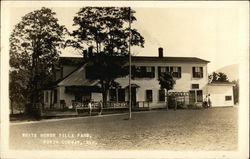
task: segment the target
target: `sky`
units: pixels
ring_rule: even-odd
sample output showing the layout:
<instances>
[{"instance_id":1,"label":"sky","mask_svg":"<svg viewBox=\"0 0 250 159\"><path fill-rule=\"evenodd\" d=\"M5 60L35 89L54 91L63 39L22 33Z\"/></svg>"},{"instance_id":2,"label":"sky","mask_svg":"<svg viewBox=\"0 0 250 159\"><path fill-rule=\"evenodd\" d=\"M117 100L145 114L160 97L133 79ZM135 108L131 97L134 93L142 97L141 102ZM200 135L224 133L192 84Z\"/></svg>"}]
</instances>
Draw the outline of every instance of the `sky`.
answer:
<instances>
[{"instance_id":1,"label":"sky","mask_svg":"<svg viewBox=\"0 0 250 159\"><path fill-rule=\"evenodd\" d=\"M220 68L228 65L237 64L242 60L240 55L245 53L246 49L242 48L242 35L247 34L242 26L244 22L242 18L242 9L245 5L227 5L225 1L225 5L220 6L199 5L188 7L184 5L171 7L167 6L161 7L143 6L137 5L132 8L136 11L135 16L138 20L131 25L138 30L145 39L145 48L133 47L132 51L135 55L142 56L158 56L158 48L163 46L164 52L164 56L189 57L196 57L211 61L208 65L208 72L213 72ZM51 7L47 6L56 12L56 16L61 24L65 25L70 30L72 30L73 18L78 10L80 9L80 6L68 7L59 7L55 6ZM10 29L13 29L15 24L21 21L21 17L34 10L42 8L40 6L16 7L10 8ZM67 49L63 51L62 56L80 56L72 49Z\"/></svg>"}]
</instances>

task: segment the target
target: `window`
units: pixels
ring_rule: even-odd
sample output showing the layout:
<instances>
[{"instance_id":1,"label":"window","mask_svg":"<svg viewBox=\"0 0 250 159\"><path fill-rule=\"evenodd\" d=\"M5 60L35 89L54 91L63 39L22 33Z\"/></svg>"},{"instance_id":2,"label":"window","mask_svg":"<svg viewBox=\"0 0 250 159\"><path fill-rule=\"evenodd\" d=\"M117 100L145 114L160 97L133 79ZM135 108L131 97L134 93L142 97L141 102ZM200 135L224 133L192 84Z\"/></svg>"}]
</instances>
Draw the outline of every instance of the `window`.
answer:
<instances>
[{"instance_id":1,"label":"window","mask_svg":"<svg viewBox=\"0 0 250 159\"><path fill-rule=\"evenodd\" d=\"M120 102L124 102L125 100L125 89L118 89L118 101Z\"/></svg>"},{"instance_id":2,"label":"window","mask_svg":"<svg viewBox=\"0 0 250 159\"><path fill-rule=\"evenodd\" d=\"M202 90L190 90L189 93L189 101L190 103L201 102L203 101L203 94Z\"/></svg>"},{"instance_id":3,"label":"window","mask_svg":"<svg viewBox=\"0 0 250 159\"><path fill-rule=\"evenodd\" d=\"M155 76L155 67L151 66L138 66L140 67L136 67L135 66L134 77L143 78L154 78Z\"/></svg>"},{"instance_id":4,"label":"window","mask_svg":"<svg viewBox=\"0 0 250 159\"><path fill-rule=\"evenodd\" d=\"M160 70L161 68L161 72L166 72L166 67L161 67Z\"/></svg>"},{"instance_id":5,"label":"window","mask_svg":"<svg viewBox=\"0 0 250 159\"><path fill-rule=\"evenodd\" d=\"M146 72L152 72L152 67L146 67Z\"/></svg>"},{"instance_id":6,"label":"window","mask_svg":"<svg viewBox=\"0 0 250 159\"><path fill-rule=\"evenodd\" d=\"M57 103L57 90L55 88L54 93L54 103Z\"/></svg>"},{"instance_id":7,"label":"window","mask_svg":"<svg viewBox=\"0 0 250 159\"><path fill-rule=\"evenodd\" d=\"M192 89L199 89L199 84L192 84Z\"/></svg>"},{"instance_id":8,"label":"window","mask_svg":"<svg viewBox=\"0 0 250 159\"><path fill-rule=\"evenodd\" d=\"M203 67L192 67L193 78L203 78Z\"/></svg>"},{"instance_id":9,"label":"window","mask_svg":"<svg viewBox=\"0 0 250 159\"><path fill-rule=\"evenodd\" d=\"M152 90L146 90L146 101L152 102L153 101L153 97Z\"/></svg>"},{"instance_id":10,"label":"window","mask_svg":"<svg viewBox=\"0 0 250 159\"><path fill-rule=\"evenodd\" d=\"M159 89L159 101L165 101L165 90L161 89L160 91Z\"/></svg>"},{"instance_id":11,"label":"window","mask_svg":"<svg viewBox=\"0 0 250 159\"><path fill-rule=\"evenodd\" d=\"M169 72L169 67L160 67L159 65L158 70L158 76L159 78L162 73L166 73Z\"/></svg>"},{"instance_id":12,"label":"window","mask_svg":"<svg viewBox=\"0 0 250 159\"><path fill-rule=\"evenodd\" d=\"M75 101L78 102L82 102L82 96L80 95L75 95Z\"/></svg>"},{"instance_id":13,"label":"window","mask_svg":"<svg viewBox=\"0 0 250 159\"><path fill-rule=\"evenodd\" d=\"M49 99L48 91L46 91L45 96L45 102L48 103L48 97Z\"/></svg>"},{"instance_id":14,"label":"window","mask_svg":"<svg viewBox=\"0 0 250 159\"><path fill-rule=\"evenodd\" d=\"M231 101L232 100L232 96L225 96L225 100L227 101Z\"/></svg>"},{"instance_id":15,"label":"window","mask_svg":"<svg viewBox=\"0 0 250 159\"><path fill-rule=\"evenodd\" d=\"M173 77L177 78L181 78L181 67L173 66L169 67L158 67L158 77L162 74L160 73L164 73L171 72Z\"/></svg>"},{"instance_id":16,"label":"window","mask_svg":"<svg viewBox=\"0 0 250 159\"><path fill-rule=\"evenodd\" d=\"M119 103L120 102L124 102L125 100L125 89L110 89L109 92L110 101L115 101L116 102L118 98Z\"/></svg>"},{"instance_id":17,"label":"window","mask_svg":"<svg viewBox=\"0 0 250 159\"><path fill-rule=\"evenodd\" d=\"M110 89L109 92L110 101L116 101L116 89Z\"/></svg>"},{"instance_id":18,"label":"window","mask_svg":"<svg viewBox=\"0 0 250 159\"><path fill-rule=\"evenodd\" d=\"M176 67L172 66L174 67L170 67L170 72L171 72L173 77L177 78L181 78L181 67Z\"/></svg>"}]
</instances>

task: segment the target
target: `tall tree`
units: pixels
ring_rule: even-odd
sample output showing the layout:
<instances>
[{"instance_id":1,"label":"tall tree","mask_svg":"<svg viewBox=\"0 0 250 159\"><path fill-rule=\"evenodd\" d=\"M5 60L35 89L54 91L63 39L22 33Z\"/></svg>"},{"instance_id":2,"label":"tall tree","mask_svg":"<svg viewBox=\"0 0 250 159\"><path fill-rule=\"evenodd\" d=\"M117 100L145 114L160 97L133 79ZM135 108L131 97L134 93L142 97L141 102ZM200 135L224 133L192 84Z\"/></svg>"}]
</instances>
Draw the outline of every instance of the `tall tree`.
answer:
<instances>
[{"instance_id":1,"label":"tall tree","mask_svg":"<svg viewBox=\"0 0 250 159\"><path fill-rule=\"evenodd\" d=\"M51 80L52 76L52 69L54 65L57 61L60 53L60 47L62 47L64 43L64 36L67 32L66 28L62 25L59 25L58 20L55 16L56 13L51 10L52 9L42 7L40 10L36 10L25 15L19 23L15 27L10 37L10 67L11 65L10 76L11 80L10 87L10 95L12 102L16 102L21 98L26 98L26 101L33 103L38 103L41 97L41 90L45 84L46 84ZM20 89L14 89L18 87ZM26 92L27 94L22 93Z\"/></svg>"},{"instance_id":2,"label":"tall tree","mask_svg":"<svg viewBox=\"0 0 250 159\"><path fill-rule=\"evenodd\" d=\"M222 72L216 73L217 72L213 72L210 76L209 74L209 78L208 76L209 80L210 83L215 82L229 82L229 80L226 74Z\"/></svg>"},{"instance_id":3,"label":"tall tree","mask_svg":"<svg viewBox=\"0 0 250 159\"><path fill-rule=\"evenodd\" d=\"M166 103L167 111L169 106L169 104L168 100L169 102L168 94L169 90L172 90L173 89L176 82L173 77L171 73L167 72L168 73L162 73L159 78L159 80L158 78L159 84L161 89L165 89L166 91L167 102Z\"/></svg>"},{"instance_id":4,"label":"tall tree","mask_svg":"<svg viewBox=\"0 0 250 159\"><path fill-rule=\"evenodd\" d=\"M73 40L68 40L67 44L77 49L83 50L86 46L90 46L93 48L94 58L89 58L92 62L92 71L95 72L94 79L99 80L101 85L101 89L103 94L103 100L105 106L106 100L107 92L112 84L116 78L123 76L125 71L123 66L125 62L124 61L128 62L128 45L130 41L132 46L144 46L144 39L136 29L130 28L129 22L133 23L136 19L134 15L135 11L127 7L85 7L80 9L80 10L74 18L73 20L74 22L73 26L78 27L72 33ZM117 61L113 61L116 56L122 57ZM92 52L88 55L92 56Z\"/></svg>"},{"instance_id":5,"label":"tall tree","mask_svg":"<svg viewBox=\"0 0 250 159\"><path fill-rule=\"evenodd\" d=\"M128 43L130 35L130 30L132 35L131 40L131 45L134 46L134 45L143 47L144 43L144 39L136 29L131 29L129 26L129 22L133 23L136 19L134 15L135 11L127 7L121 7L123 8L115 7L85 7L80 9L80 10L74 18L73 20L74 22L73 26L77 27L71 34L74 38L74 40L69 40L67 43L78 49L82 49L87 46L92 46L97 54L101 52L106 54L117 55L128 55Z\"/></svg>"}]
</instances>

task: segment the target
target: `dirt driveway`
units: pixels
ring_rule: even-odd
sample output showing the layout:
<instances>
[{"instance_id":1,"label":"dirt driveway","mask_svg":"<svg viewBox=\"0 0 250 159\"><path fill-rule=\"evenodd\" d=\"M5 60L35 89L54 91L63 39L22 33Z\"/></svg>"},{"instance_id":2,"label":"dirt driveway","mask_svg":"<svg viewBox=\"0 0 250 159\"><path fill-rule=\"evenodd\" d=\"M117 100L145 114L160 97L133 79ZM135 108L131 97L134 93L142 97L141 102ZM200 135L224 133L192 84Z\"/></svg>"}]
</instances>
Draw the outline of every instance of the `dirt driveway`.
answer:
<instances>
[{"instance_id":1,"label":"dirt driveway","mask_svg":"<svg viewBox=\"0 0 250 159\"><path fill-rule=\"evenodd\" d=\"M167 111L165 110L145 112L135 113L132 114L132 120L127 120L127 115L120 115L110 116L81 118L62 120L50 122L45 122L29 124L11 125L10 128L10 149L35 149L39 150L44 149L49 149L88 150L86 149L97 150L122 150L126 149L131 150L217 150L233 150L237 149L237 138L238 130L237 126L238 116L238 107L228 107L226 108L216 108L205 110L171 110Z\"/></svg>"}]
</instances>

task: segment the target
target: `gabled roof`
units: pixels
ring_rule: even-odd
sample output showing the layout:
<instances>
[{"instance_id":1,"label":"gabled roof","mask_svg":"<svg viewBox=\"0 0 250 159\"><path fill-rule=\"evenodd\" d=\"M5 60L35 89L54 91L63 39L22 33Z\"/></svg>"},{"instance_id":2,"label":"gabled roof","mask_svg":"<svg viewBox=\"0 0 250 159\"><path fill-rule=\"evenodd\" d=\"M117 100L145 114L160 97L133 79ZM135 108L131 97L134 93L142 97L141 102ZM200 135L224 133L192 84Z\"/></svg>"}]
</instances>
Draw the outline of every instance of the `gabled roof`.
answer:
<instances>
[{"instance_id":1,"label":"gabled roof","mask_svg":"<svg viewBox=\"0 0 250 159\"><path fill-rule=\"evenodd\" d=\"M96 86L94 85L98 84L98 80L89 80L85 78L84 77L84 69L85 65L82 66L76 70L74 71L68 76L62 80L57 84L60 86L73 86L71 85L78 86Z\"/></svg>"}]
</instances>

